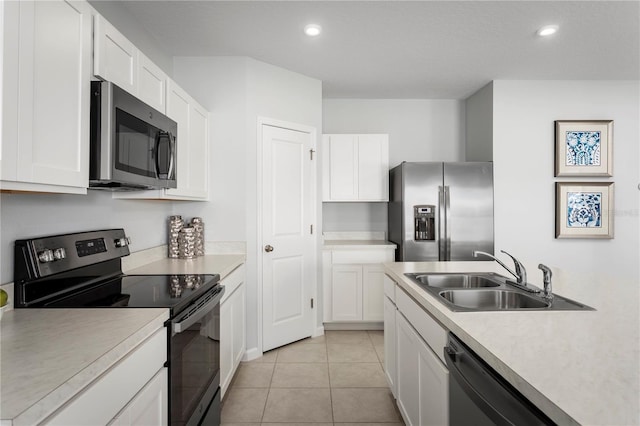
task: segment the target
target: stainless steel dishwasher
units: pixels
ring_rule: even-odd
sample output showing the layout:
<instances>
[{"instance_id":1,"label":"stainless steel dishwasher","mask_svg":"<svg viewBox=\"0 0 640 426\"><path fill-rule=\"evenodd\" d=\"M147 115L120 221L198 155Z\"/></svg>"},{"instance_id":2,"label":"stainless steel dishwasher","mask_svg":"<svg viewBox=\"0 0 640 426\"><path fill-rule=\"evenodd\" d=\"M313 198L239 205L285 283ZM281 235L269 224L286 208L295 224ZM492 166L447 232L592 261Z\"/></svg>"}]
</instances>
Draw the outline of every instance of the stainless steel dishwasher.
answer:
<instances>
[{"instance_id":1,"label":"stainless steel dishwasher","mask_svg":"<svg viewBox=\"0 0 640 426\"><path fill-rule=\"evenodd\" d=\"M449 392L449 410L450 426L459 426L512 425L516 426L535 425L552 425L556 424L543 413L489 366L477 355L454 335L449 333L445 356L450 375Z\"/></svg>"}]
</instances>

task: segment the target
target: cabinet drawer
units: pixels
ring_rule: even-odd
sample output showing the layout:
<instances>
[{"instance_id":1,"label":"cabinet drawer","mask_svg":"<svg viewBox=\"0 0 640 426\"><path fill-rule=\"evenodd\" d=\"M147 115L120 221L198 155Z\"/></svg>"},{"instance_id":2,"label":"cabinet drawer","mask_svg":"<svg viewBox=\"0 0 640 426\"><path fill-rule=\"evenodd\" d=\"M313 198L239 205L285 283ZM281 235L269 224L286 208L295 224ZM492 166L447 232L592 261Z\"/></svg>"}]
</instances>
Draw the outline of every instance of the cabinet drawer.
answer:
<instances>
[{"instance_id":1,"label":"cabinet drawer","mask_svg":"<svg viewBox=\"0 0 640 426\"><path fill-rule=\"evenodd\" d=\"M395 303L396 301L396 295L395 297L396 289L396 285L395 281L390 278L386 275L384 277L384 293L391 301Z\"/></svg>"},{"instance_id":2,"label":"cabinet drawer","mask_svg":"<svg viewBox=\"0 0 640 426\"><path fill-rule=\"evenodd\" d=\"M332 264L359 264L378 263L391 262L394 258L394 249L385 250L387 249L381 249L379 250L334 250L332 253Z\"/></svg>"},{"instance_id":3,"label":"cabinet drawer","mask_svg":"<svg viewBox=\"0 0 640 426\"><path fill-rule=\"evenodd\" d=\"M445 360L443 350L447 343L447 331L406 293L401 289L398 288L396 292L396 302L398 309L426 342L432 350L440 359L444 364Z\"/></svg>"},{"instance_id":4,"label":"cabinet drawer","mask_svg":"<svg viewBox=\"0 0 640 426\"><path fill-rule=\"evenodd\" d=\"M82 391L73 399L43 424L50 425L59 425L63 426L95 424L106 424L110 422L163 366L167 358L167 330L163 327L105 373L94 382Z\"/></svg>"},{"instance_id":5,"label":"cabinet drawer","mask_svg":"<svg viewBox=\"0 0 640 426\"><path fill-rule=\"evenodd\" d=\"M225 292L221 300L221 303L224 303L233 293L245 280L245 266L246 265L242 264L234 270L228 275L223 279L221 280L221 284L225 286Z\"/></svg>"}]
</instances>

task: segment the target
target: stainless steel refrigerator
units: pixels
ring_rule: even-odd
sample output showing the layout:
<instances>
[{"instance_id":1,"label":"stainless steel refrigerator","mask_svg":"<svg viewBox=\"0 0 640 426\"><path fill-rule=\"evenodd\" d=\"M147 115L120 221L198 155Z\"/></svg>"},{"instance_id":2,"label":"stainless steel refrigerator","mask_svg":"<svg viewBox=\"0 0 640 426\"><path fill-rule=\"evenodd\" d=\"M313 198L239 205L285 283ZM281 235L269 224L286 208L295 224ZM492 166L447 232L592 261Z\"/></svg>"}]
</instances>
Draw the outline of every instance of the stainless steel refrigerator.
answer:
<instances>
[{"instance_id":1,"label":"stainless steel refrigerator","mask_svg":"<svg viewBox=\"0 0 640 426\"><path fill-rule=\"evenodd\" d=\"M452 261L487 260L483 258L474 258L472 252L476 250L494 253L493 194L493 165L489 162L404 162L390 170L390 200L388 206L388 226L389 240L397 244L396 261Z\"/></svg>"}]
</instances>

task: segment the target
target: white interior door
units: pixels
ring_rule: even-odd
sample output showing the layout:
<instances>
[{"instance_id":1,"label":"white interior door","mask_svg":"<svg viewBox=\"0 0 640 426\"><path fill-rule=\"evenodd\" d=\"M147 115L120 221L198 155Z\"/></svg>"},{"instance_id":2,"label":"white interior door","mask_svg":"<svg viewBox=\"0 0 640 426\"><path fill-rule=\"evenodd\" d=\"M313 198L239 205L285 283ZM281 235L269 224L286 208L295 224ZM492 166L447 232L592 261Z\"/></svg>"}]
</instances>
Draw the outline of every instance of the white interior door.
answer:
<instances>
[{"instance_id":1,"label":"white interior door","mask_svg":"<svg viewBox=\"0 0 640 426\"><path fill-rule=\"evenodd\" d=\"M314 147L311 133L262 124L262 153L263 159L262 184L262 265L263 331L263 352L312 335L311 294L315 262L313 255L313 237L311 233L313 200L312 169L310 151Z\"/></svg>"}]
</instances>

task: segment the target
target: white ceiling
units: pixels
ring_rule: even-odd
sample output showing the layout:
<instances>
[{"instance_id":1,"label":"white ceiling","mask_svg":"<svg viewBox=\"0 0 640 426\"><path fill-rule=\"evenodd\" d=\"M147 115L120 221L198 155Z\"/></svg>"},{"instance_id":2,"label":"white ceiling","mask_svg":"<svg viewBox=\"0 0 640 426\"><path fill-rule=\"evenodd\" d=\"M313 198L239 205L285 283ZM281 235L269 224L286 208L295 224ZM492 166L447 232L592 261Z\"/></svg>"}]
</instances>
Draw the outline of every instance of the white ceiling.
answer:
<instances>
[{"instance_id":1,"label":"white ceiling","mask_svg":"<svg viewBox=\"0 0 640 426\"><path fill-rule=\"evenodd\" d=\"M173 56L247 56L322 80L324 98L433 98L464 99L493 79L640 79L640 1L285 1L125 1L129 13L157 40L160 47ZM307 23L317 23L323 27L322 35L313 39L303 35L302 30ZM536 36L536 30L547 24L560 25L558 33L546 39Z\"/></svg>"}]
</instances>

